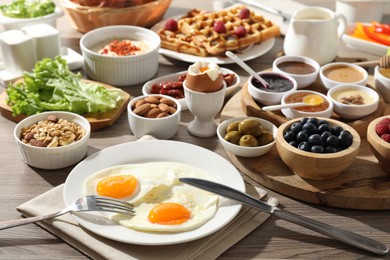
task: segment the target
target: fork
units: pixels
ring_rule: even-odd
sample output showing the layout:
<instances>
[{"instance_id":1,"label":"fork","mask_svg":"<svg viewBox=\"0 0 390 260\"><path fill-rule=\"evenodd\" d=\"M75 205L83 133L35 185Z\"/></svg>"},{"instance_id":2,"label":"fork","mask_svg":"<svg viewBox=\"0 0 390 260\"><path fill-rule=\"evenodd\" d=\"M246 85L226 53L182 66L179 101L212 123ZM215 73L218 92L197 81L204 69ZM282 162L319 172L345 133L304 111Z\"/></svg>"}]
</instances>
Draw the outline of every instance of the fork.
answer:
<instances>
[{"instance_id":1,"label":"fork","mask_svg":"<svg viewBox=\"0 0 390 260\"><path fill-rule=\"evenodd\" d=\"M0 222L0 230L6 229L27 224L37 222L56 217L72 212L93 211L100 211L117 213L129 215L134 215L133 205L127 202L107 197L93 195L89 195L78 199L68 207L58 212L46 215L27 218L21 219L12 220Z\"/></svg>"}]
</instances>

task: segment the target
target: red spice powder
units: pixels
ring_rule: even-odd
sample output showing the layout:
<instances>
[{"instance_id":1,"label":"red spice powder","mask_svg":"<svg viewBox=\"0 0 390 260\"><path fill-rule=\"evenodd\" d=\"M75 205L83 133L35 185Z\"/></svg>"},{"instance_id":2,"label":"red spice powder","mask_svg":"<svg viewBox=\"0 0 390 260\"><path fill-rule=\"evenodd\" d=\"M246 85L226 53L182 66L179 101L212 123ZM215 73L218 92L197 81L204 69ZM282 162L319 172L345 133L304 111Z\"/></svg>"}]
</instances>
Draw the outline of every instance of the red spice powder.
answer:
<instances>
[{"instance_id":1,"label":"red spice powder","mask_svg":"<svg viewBox=\"0 0 390 260\"><path fill-rule=\"evenodd\" d=\"M117 54L119 56L126 56L135 55L137 51L138 51L142 50L138 47L132 44L130 41L126 40L118 41L119 40L115 40L108 45L108 49L106 48L103 49L103 53L101 54L108 54L108 52L113 52Z\"/></svg>"}]
</instances>

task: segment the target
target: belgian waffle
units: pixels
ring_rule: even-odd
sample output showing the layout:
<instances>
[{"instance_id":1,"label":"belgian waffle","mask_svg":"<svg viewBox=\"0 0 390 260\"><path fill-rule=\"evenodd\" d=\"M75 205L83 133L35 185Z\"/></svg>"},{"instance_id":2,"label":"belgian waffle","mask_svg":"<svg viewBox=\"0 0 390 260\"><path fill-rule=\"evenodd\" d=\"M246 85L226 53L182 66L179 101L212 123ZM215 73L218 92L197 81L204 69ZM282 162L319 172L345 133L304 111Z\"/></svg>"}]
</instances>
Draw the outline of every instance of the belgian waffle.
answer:
<instances>
[{"instance_id":1,"label":"belgian waffle","mask_svg":"<svg viewBox=\"0 0 390 260\"><path fill-rule=\"evenodd\" d=\"M174 32L163 29L158 32L162 41L162 47L168 49L200 56L220 55L229 50L234 51L266 40L279 35L280 33L279 27L274 24L260 15L257 15L251 10L248 17L241 19L239 16L240 12L246 6L238 6L233 8L216 12L207 12L195 9L190 11L187 15L181 18L177 22L178 26L178 30ZM218 21L223 22L225 28L225 32L217 32L214 28L214 24ZM237 28L241 26L245 28L246 35L237 36L236 32Z\"/></svg>"}]
</instances>

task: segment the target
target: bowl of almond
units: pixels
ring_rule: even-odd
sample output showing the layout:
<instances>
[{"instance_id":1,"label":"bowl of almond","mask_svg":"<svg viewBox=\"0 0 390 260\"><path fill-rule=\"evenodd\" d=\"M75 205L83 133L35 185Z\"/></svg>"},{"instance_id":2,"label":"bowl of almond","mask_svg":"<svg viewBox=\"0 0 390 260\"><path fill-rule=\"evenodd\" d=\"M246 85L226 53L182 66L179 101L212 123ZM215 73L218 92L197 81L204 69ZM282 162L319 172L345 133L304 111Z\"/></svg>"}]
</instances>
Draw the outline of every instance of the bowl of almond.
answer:
<instances>
[{"instance_id":1,"label":"bowl of almond","mask_svg":"<svg viewBox=\"0 0 390 260\"><path fill-rule=\"evenodd\" d=\"M26 163L31 166L42 169L58 169L70 166L78 162L84 158L87 151L91 128L87 119L75 113L59 111L50 111L29 116L18 123L14 129L14 138L21 151L23 157Z\"/></svg>"},{"instance_id":2,"label":"bowl of almond","mask_svg":"<svg viewBox=\"0 0 390 260\"><path fill-rule=\"evenodd\" d=\"M169 96L156 94L138 96L130 101L127 108L129 125L132 132L138 139L145 135L151 135L156 138L161 139L168 139L174 136L178 130L180 121L181 105L177 99Z\"/></svg>"}]
</instances>

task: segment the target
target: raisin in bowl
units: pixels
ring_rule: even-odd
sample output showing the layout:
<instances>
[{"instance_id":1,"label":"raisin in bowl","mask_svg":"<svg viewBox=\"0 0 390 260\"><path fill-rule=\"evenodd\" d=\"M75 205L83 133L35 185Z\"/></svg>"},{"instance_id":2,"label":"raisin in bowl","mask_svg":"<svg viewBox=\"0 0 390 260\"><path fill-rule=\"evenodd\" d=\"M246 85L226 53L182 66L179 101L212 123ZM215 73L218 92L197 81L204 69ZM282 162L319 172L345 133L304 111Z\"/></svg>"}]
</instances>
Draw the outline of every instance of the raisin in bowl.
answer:
<instances>
[{"instance_id":1,"label":"raisin in bowl","mask_svg":"<svg viewBox=\"0 0 390 260\"><path fill-rule=\"evenodd\" d=\"M336 177L351 165L358 153L361 140L359 134L351 127L339 121L333 119L318 117L313 117L309 118L299 118L291 120L281 125L278 129L276 136L276 144L278 152L283 162L296 174L303 178L314 180L324 180Z\"/></svg>"}]
</instances>

